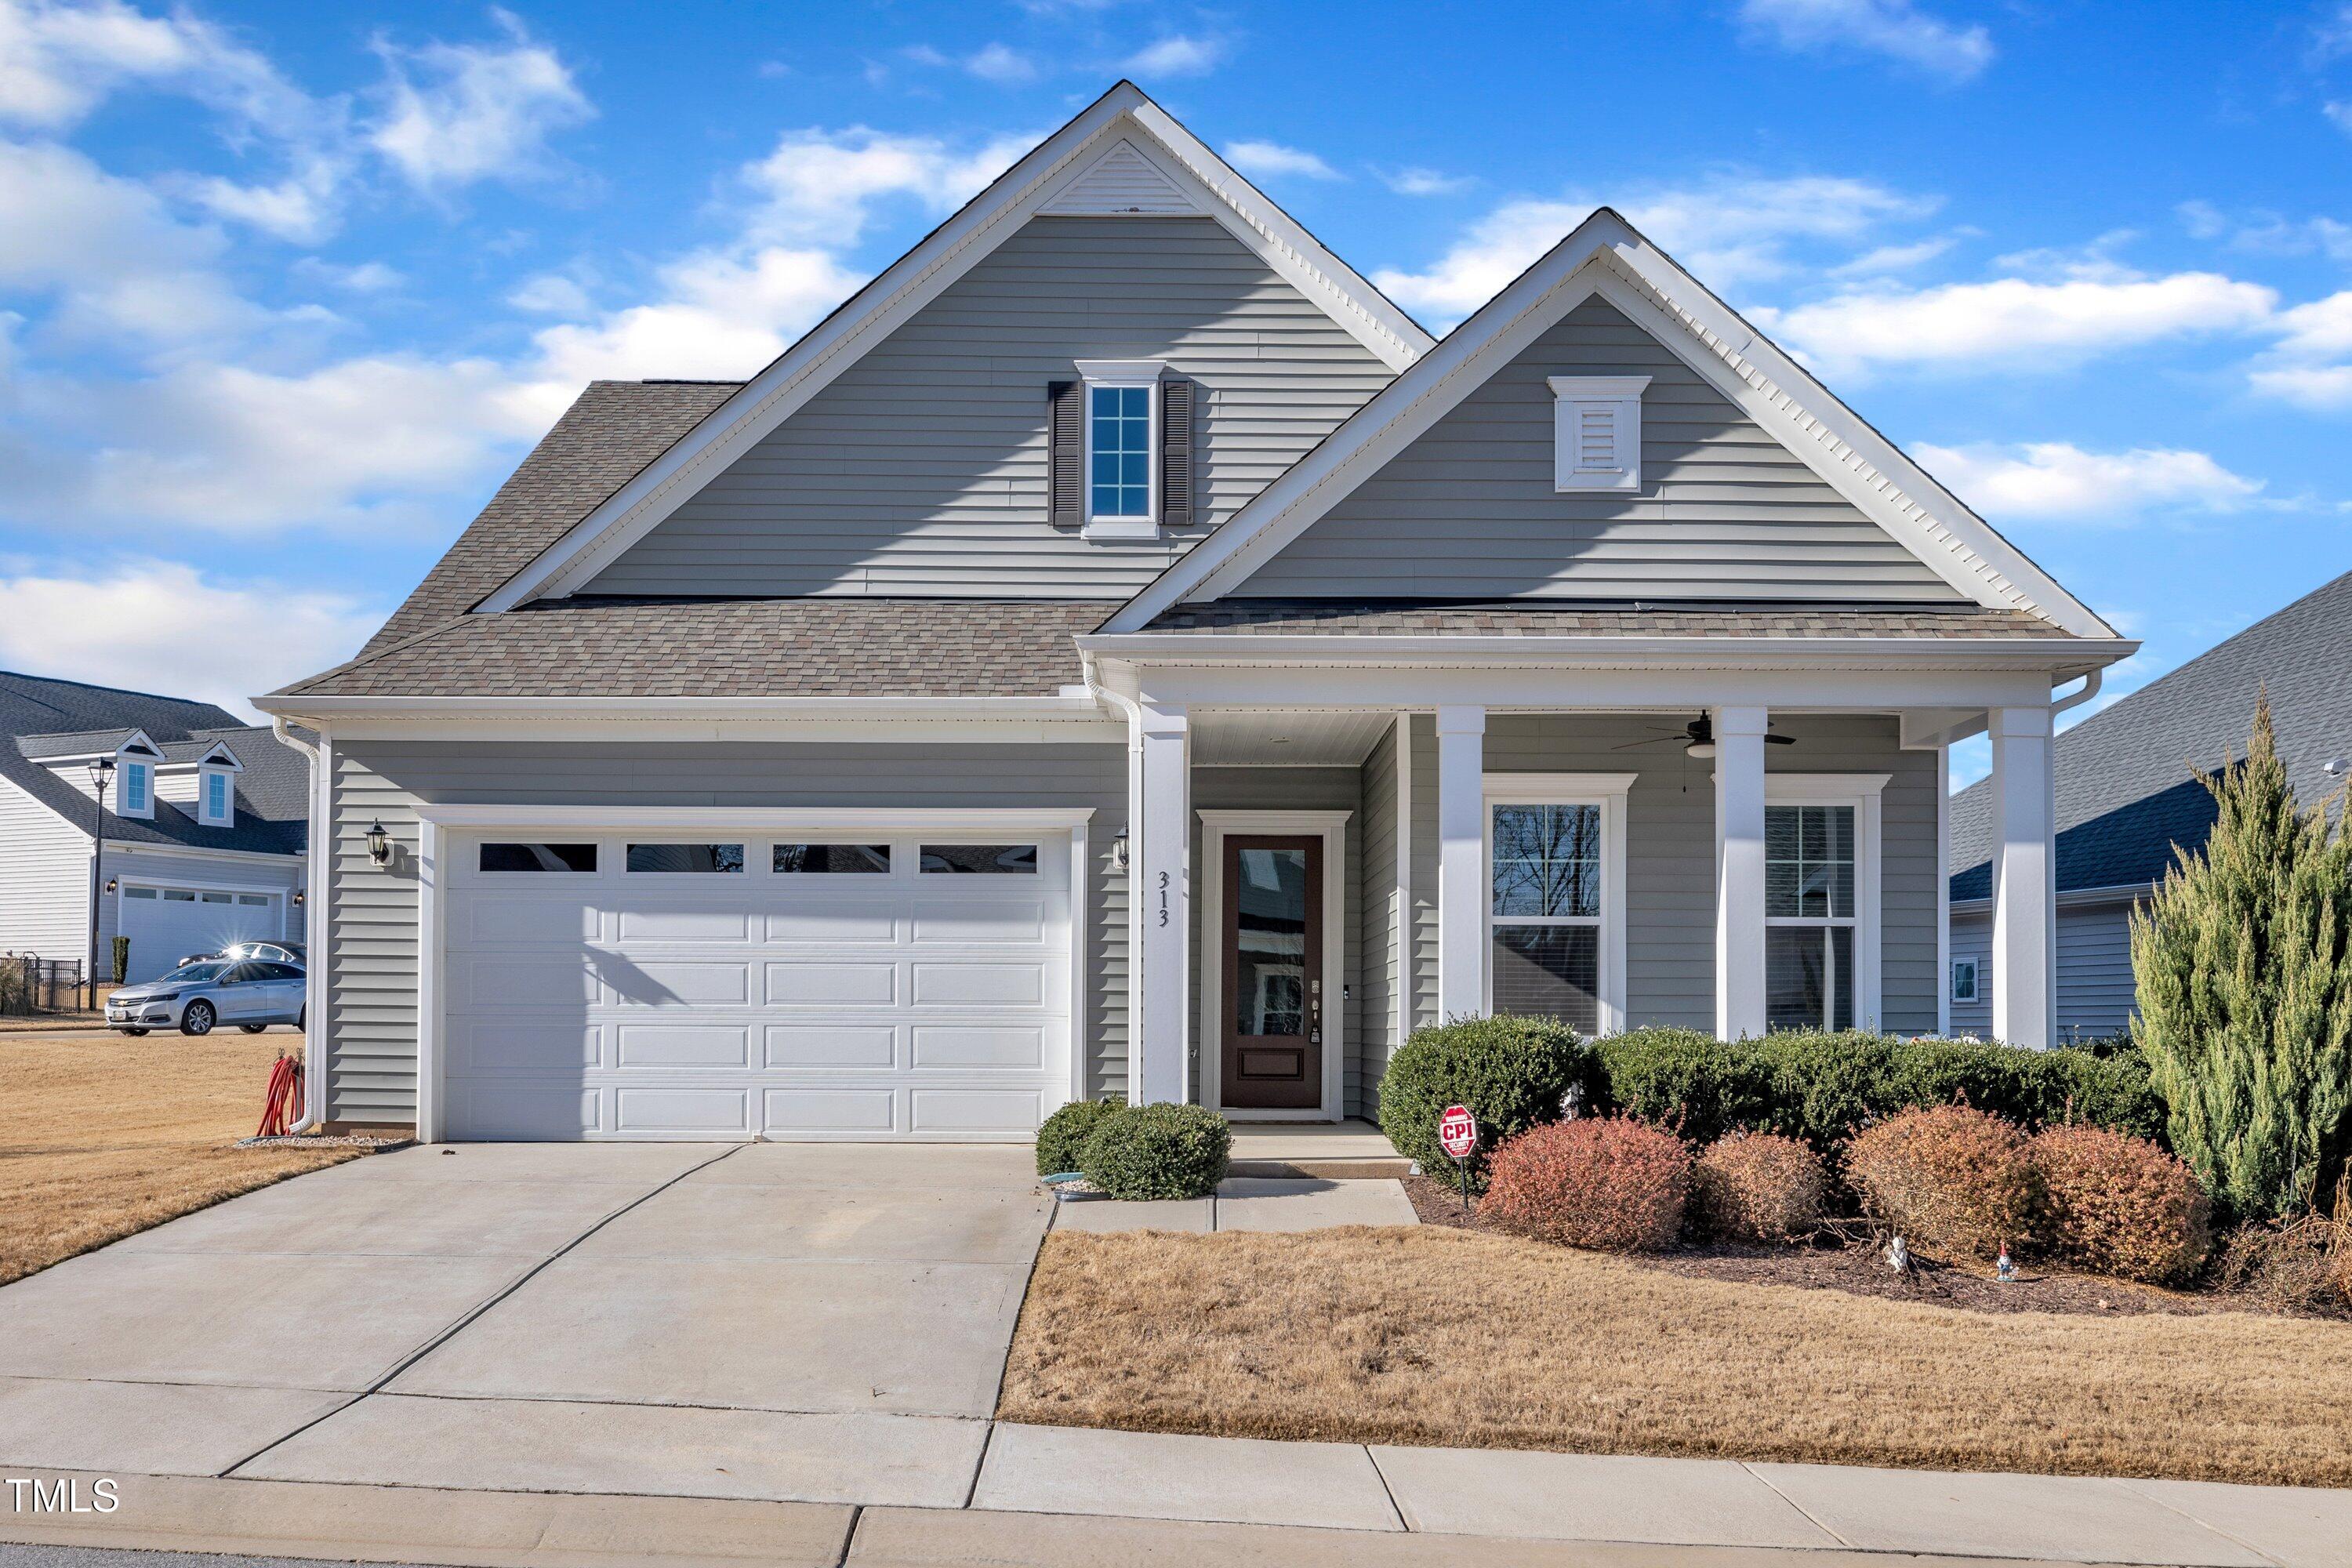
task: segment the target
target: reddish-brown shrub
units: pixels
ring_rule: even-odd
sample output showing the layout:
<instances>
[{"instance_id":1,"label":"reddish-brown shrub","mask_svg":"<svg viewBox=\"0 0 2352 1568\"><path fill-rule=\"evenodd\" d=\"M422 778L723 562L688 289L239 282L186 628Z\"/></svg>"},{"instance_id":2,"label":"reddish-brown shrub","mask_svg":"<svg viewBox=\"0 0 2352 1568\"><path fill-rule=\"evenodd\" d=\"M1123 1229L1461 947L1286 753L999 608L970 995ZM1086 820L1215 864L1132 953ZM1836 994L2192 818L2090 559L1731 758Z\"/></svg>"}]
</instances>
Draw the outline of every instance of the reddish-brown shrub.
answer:
<instances>
[{"instance_id":1,"label":"reddish-brown shrub","mask_svg":"<svg viewBox=\"0 0 2352 1568\"><path fill-rule=\"evenodd\" d=\"M1700 1223L1712 1234L1746 1240L1775 1241L1809 1234L1819 1225L1827 1192L1827 1176L1820 1158L1801 1140L1776 1135L1736 1132L1710 1145L1697 1158L1693 1168L1692 1201Z\"/></svg>"},{"instance_id":2,"label":"reddish-brown shrub","mask_svg":"<svg viewBox=\"0 0 2352 1568\"><path fill-rule=\"evenodd\" d=\"M2032 1141L2031 1151L2043 1191L2042 1242L2054 1255L2097 1272L2156 1282L2177 1280L2194 1271L2211 1247L2208 1201L2194 1173L2176 1157L2146 1140L2084 1124L2048 1127Z\"/></svg>"},{"instance_id":3,"label":"reddish-brown shrub","mask_svg":"<svg viewBox=\"0 0 2352 1568\"><path fill-rule=\"evenodd\" d=\"M2025 1136L2011 1123L1964 1106L1950 1105L1904 1112L1864 1130L1846 1144L1847 1174L1871 1211L1893 1226L1916 1249L1956 1258L1992 1259L2004 1242L2017 1247L2030 1240L2038 1198L2036 1175Z\"/></svg>"},{"instance_id":4,"label":"reddish-brown shrub","mask_svg":"<svg viewBox=\"0 0 2352 1568\"><path fill-rule=\"evenodd\" d=\"M1658 1250L1673 1244L1680 1233L1690 1182L1691 1156L1678 1139L1654 1127L1626 1118L1588 1118L1530 1129L1501 1143L1491 1159L1488 1188L1479 1211L1511 1231L1561 1245L1618 1251Z\"/></svg>"}]
</instances>

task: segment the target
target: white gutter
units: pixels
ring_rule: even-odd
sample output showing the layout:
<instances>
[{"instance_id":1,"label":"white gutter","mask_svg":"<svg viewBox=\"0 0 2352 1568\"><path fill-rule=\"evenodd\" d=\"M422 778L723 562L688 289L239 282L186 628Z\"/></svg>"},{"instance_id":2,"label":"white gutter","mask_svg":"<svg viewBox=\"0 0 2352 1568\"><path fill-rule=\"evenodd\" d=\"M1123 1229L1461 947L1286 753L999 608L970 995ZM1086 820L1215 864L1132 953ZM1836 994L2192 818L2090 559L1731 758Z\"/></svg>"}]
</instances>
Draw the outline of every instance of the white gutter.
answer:
<instances>
[{"instance_id":1,"label":"white gutter","mask_svg":"<svg viewBox=\"0 0 2352 1568\"><path fill-rule=\"evenodd\" d=\"M1423 636L1202 633L1083 634L1075 639L1083 655L1192 664L1263 663L1427 666L1449 663L1601 668L1720 668L1730 657L1743 668L1885 668L1891 666L1939 668L2091 668L2128 657L2141 647L2130 639L2047 638L1644 637L1517 635Z\"/></svg>"},{"instance_id":2,"label":"white gutter","mask_svg":"<svg viewBox=\"0 0 2352 1568\"><path fill-rule=\"evenodd\" d=\"M960 697L765 697L761 698L363 696L274 694L252 700L255 707L278 718L446 716L485 719L577 718L622 718L667 721L754 721L802 718L868 720L878 722L912 719L1098 719L1099 704L1087 696Z\"/></svg>"},{"instance_id":3,"label":"white gutter","mask_svg":"<svg viewBox=\"0 0 2352 1568\"><path fill-rule=\"evenodd\" d=\"M2098 693L2103 684L2104 668L2094 668L2085 674L2082 689L2062 700L2053 702L2051 711L2054 717L2090 700Z\"/></svg>"},{"instance_id":4,"label":"white gutter","mask_svg":"<svg viewBox=\"0 0 2352 1568\"><path fill-rule=\"evenodd\" d=\"M303 753L309 761L310 778L309 826L306 836L305 1021L304 1103L300 1121L289 1130L298 1135L317 1130L324 1121L326 1079L324 1040L328 1010L324 1004L326 944L319 939L326 925L324 888L331 854L321 854L318 829L330 819L325 796L327 783L320 748L294 734L283 716L272 716L272 733L278 741Z\"/></svg>"}]
</instances>

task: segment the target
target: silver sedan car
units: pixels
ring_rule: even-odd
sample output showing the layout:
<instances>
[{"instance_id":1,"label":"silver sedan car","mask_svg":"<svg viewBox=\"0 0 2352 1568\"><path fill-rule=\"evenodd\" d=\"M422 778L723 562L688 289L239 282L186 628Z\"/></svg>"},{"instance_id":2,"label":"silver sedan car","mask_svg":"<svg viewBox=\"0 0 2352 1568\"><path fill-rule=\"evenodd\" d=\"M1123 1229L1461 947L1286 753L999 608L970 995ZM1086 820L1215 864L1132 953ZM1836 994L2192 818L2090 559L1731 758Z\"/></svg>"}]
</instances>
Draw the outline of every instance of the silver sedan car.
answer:
<instances>
[{"instance_id":1,"label":"silver sedan car","mask_svg":"<svg viewBox=\"0 0 2352 1568\"><path fill-rule=\"evenodd\" d=\"M288 963L261 960L231 961L214 959L186 963L157 980L110 993L106 1003L107 1025L130 1036L144 1036L153 1029L176 1027L184 1035L204 1037L219 1025L233 1025L249 1033L259 1033L273 1024L290 1024L299 1028L305 1023L306 980L302 968Z\"/></svg>"}]
</instances>

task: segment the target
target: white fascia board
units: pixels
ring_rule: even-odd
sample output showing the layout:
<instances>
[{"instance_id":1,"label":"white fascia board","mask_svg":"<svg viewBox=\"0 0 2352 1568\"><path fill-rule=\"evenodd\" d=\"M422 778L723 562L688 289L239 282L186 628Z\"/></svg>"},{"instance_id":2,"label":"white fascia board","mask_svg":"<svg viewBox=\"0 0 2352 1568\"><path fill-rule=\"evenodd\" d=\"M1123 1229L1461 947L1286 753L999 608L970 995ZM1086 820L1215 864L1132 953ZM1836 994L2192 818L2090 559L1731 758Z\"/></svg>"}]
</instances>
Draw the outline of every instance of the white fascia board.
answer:
<instances>
[{"instance_id":1,"label":"white fascia board","mask_svg":"<svg viewBox=\"0 0 2352 1568\"><path fill-rule=\"evenodd\" d=\"M2137 651L2140 644L2125 639L2033 638L1643 637L1601 636L1306 636L1107 632L1082 636L1076 640L1086 655L1161 666L1254 664L1460 668L1555 668L1566 669L1874 669L1892 667L1959 670L2073 670L2116 662Z\"/></svg>"},{"instance_id":2,"label":"white fascia board","mask_svg":"<svg viewBox=\"0 0 2352 1568\"><path fill-rule=\"evenodd\" d=\"M2062 908L2080 908L2134 902L2153 897L2159 884L2152 881L2105 885L2081 889L2060 889L2056 895L2056 904ZM1948 907L1951 917L1990 916L1993 911L1995 900L1989 897L1950 900Z\"/></svg>"},{"instance_id":3,"label":"white fascia board","mask_svg":"<svg viewBox=\"0 0 2352 1568\"><path fill-rule=\"evenodd\" d=\"M1600 293L1701 374L1963 596L1988 607L2028 609L2083 639L2109 639L2116 634L1725 304L1613 213L1599 210L1243 509L1217 532L1171 565L1105 623L1105 631L1133 631L1177 604L1227 595L1379 468L1587 298Z\"/></svg>"},{"instance_id":4,"label":"white fascia board","mask_svg":"<svg viewBox=\"0 0 2352 1568\"><path fill-rule=\"evenodd\" d=\"M658 523L711 477L781 425L873 347L992 252L1087 167L1101 151L1122 137L1171 178L1203 193L1202 208L1394 370L1404 369L1433 341L1370 284L1343 264L1130 83L1122 82L1044 142L785 353L480 604L480 612L504 611L535 598L569 596Z\"/></svg>"},{"instance_id":5,"label":"white fascia board","mask_svg":"<svg viewBox=\"0 0 2352 1568\"><path fill-rule=\"evenodd\" d=\"M415 807L419 818L446 829L489 828L537 828L764 831L1066 831L1085 826L1094 816L1094 808L784 808L682 806L427 804Z\"/></svg>"},{"instance_id":6,"label":"white fascia board","mask_svg":"<svg viewBox=\"0 0 2352 1568\"><path fill-rule=\"evenodd\" d=\"M239 863L266 863L278 865L299 865L306 858L302 851L278 852L193 846L178 843L108 837L104 842L107 850L196 861L219 860Z\"/></svg>"},{"instance_id":7,"label":"white fascia board","mask_svg":"<svg viewBox=\"0 0 2352 1568\"><path fill-rule=\"evenodd\" d=\"M569 698L304 697L280 695L257 700L265 711L333 730L339 739L466 739L499 733L537 740L904 740L913 742L1042 742L1124 738L1124 728L1093 696L692 699L668 698Z\"/></svg>"}]
</instances>

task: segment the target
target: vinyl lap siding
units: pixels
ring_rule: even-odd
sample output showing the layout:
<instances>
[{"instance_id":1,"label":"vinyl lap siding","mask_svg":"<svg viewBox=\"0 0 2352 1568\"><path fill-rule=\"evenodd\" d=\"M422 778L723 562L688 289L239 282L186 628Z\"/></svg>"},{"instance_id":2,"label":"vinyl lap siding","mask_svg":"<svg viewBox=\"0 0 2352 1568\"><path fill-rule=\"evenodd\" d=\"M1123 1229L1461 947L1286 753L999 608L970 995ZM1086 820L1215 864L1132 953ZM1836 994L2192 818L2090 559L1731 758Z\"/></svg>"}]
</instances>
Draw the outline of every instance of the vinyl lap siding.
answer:
<instances>
[{"instance_id":1,"label":"vinyl lap siding","mask_svg":"<svg viewBox=\"0 0 2352 1568\"><path fill-rule=\"evenodd\" d=\"M1383 386L1391 372L1328 316L1210 218L1038 218L1031 221L618 559L589 585L590 594L1087 597L1129 595L1243 504ZM1091 358L1161 358L1199 385L1193 525L1166 542L1097 542L1047 525L1045 385Z\"/></svg>"},{"instance_id":2,"label":"vinyl lap siding","mask_svg":"<svg viewBox=\"0 0 2352 1568\"><path fill-rule=\"evenodd\" d=\"M1585 301L1352 492L1249 579L1242 593L1272 596L1360 596L1806 599L1960 602L1956 592L1639 326L1597 297ZM1553 400L1548 375L1633 374L1654 377L1642 400L1642 489L1625 496L1560 494L1553 489Z\"/></svg>"},{"instance_id":3,"label":"vinyl lap siding","mask_svg":"<svg viewBox=\"0 0 2352 1568\"><path fill-rule=\"evenodd\" d=\"M2061 906L2056 918L2056 1026L2061 1040L2104 1038L2126 1031L2135 1010L2136 984L2129 952L2127 901L2108 904ZM1951 921L1951 956L1979 960L1979 1001L1973 1005L1953 1003L1950 1020L1954 1032L1990 1037L1993 974L1990 910L1956 912Z\"/></svg>"},{"instance_id":4,"label":"vinyl lap siding","mask_svg":"<svg viewBox=\"0 0 2352 1568\"><path fill-rule=\"evenodd\" d=\"M15 784L0 779L0 953L35 954L46 959L79 960L86 956L89 868L89 837L76 830L54 811Z\"/></svg>"},{"instance_id":5,"label":"vinyl lap siding","mask_svg":"<svg viewBox=\"0 0 2352 1568\"><path fill-rule=\"evenodd\" d=\"M1397 1000L1402 975L1402 891L1396 867L1399 822L1398 773L1402 721L1388 731L1364 760L1360 770L1360 832L1357 837L1360 871L1360 974L1355 1015L1360 1018L1358 1051L1351 1069L1349 1115L1378 1116L1378 1086L1397 1044Z\"/></svg>"},{"instance_id":6,"label":"vinyl lap siding","mask_svg":"<svg viewBox=\"0 0 2352 1568\"><path fill-rule=\"evenodd\" d=\"M1627 1014L1631 1025L1714 1029L1714 810L1711 764L1685 757L1676 734L1687 715L1517 715L1490 714L1484 747L1486 773L1635 773L1627 801ZM1769 748L1768 766L1774 772L1891 773L1882 796L1882 1028L1903 1033L1931 1032L1937 1021L1936 754L1900 749L1894 718L1786 715L1774 719L1776 731L1796 737L1798 745ZM1423 1023L1435 1018L1437 850L1436 749L1433 720L1416 719L1414 729L1413 904L1427 915L1415 922L1414 966L1428 1000L1418 1011Z\"/></svg>"},{"instance_id":7,"label":"vinyl lap siding","mask_svg":"<svg viewBox=\"0 0 2352 1568\"><path fill-rule=\"evenodd\" d=\"M342 1122L404 1122L415 1120L418 953L416 863L419 803L742 807L993 808L1092 807L1087 1047L1090 1095L1124 1095L1127 1080L1127 945L1125 889L1111 866L1112 841L1125 825L1126 752L1123 744L898 744L871 742L567 744L337 742L329 898L330 1119ZM391 866L379 869L367 859L363 834L373 820L383 821L396 847Z\"/></svg>"}]
</instances>

